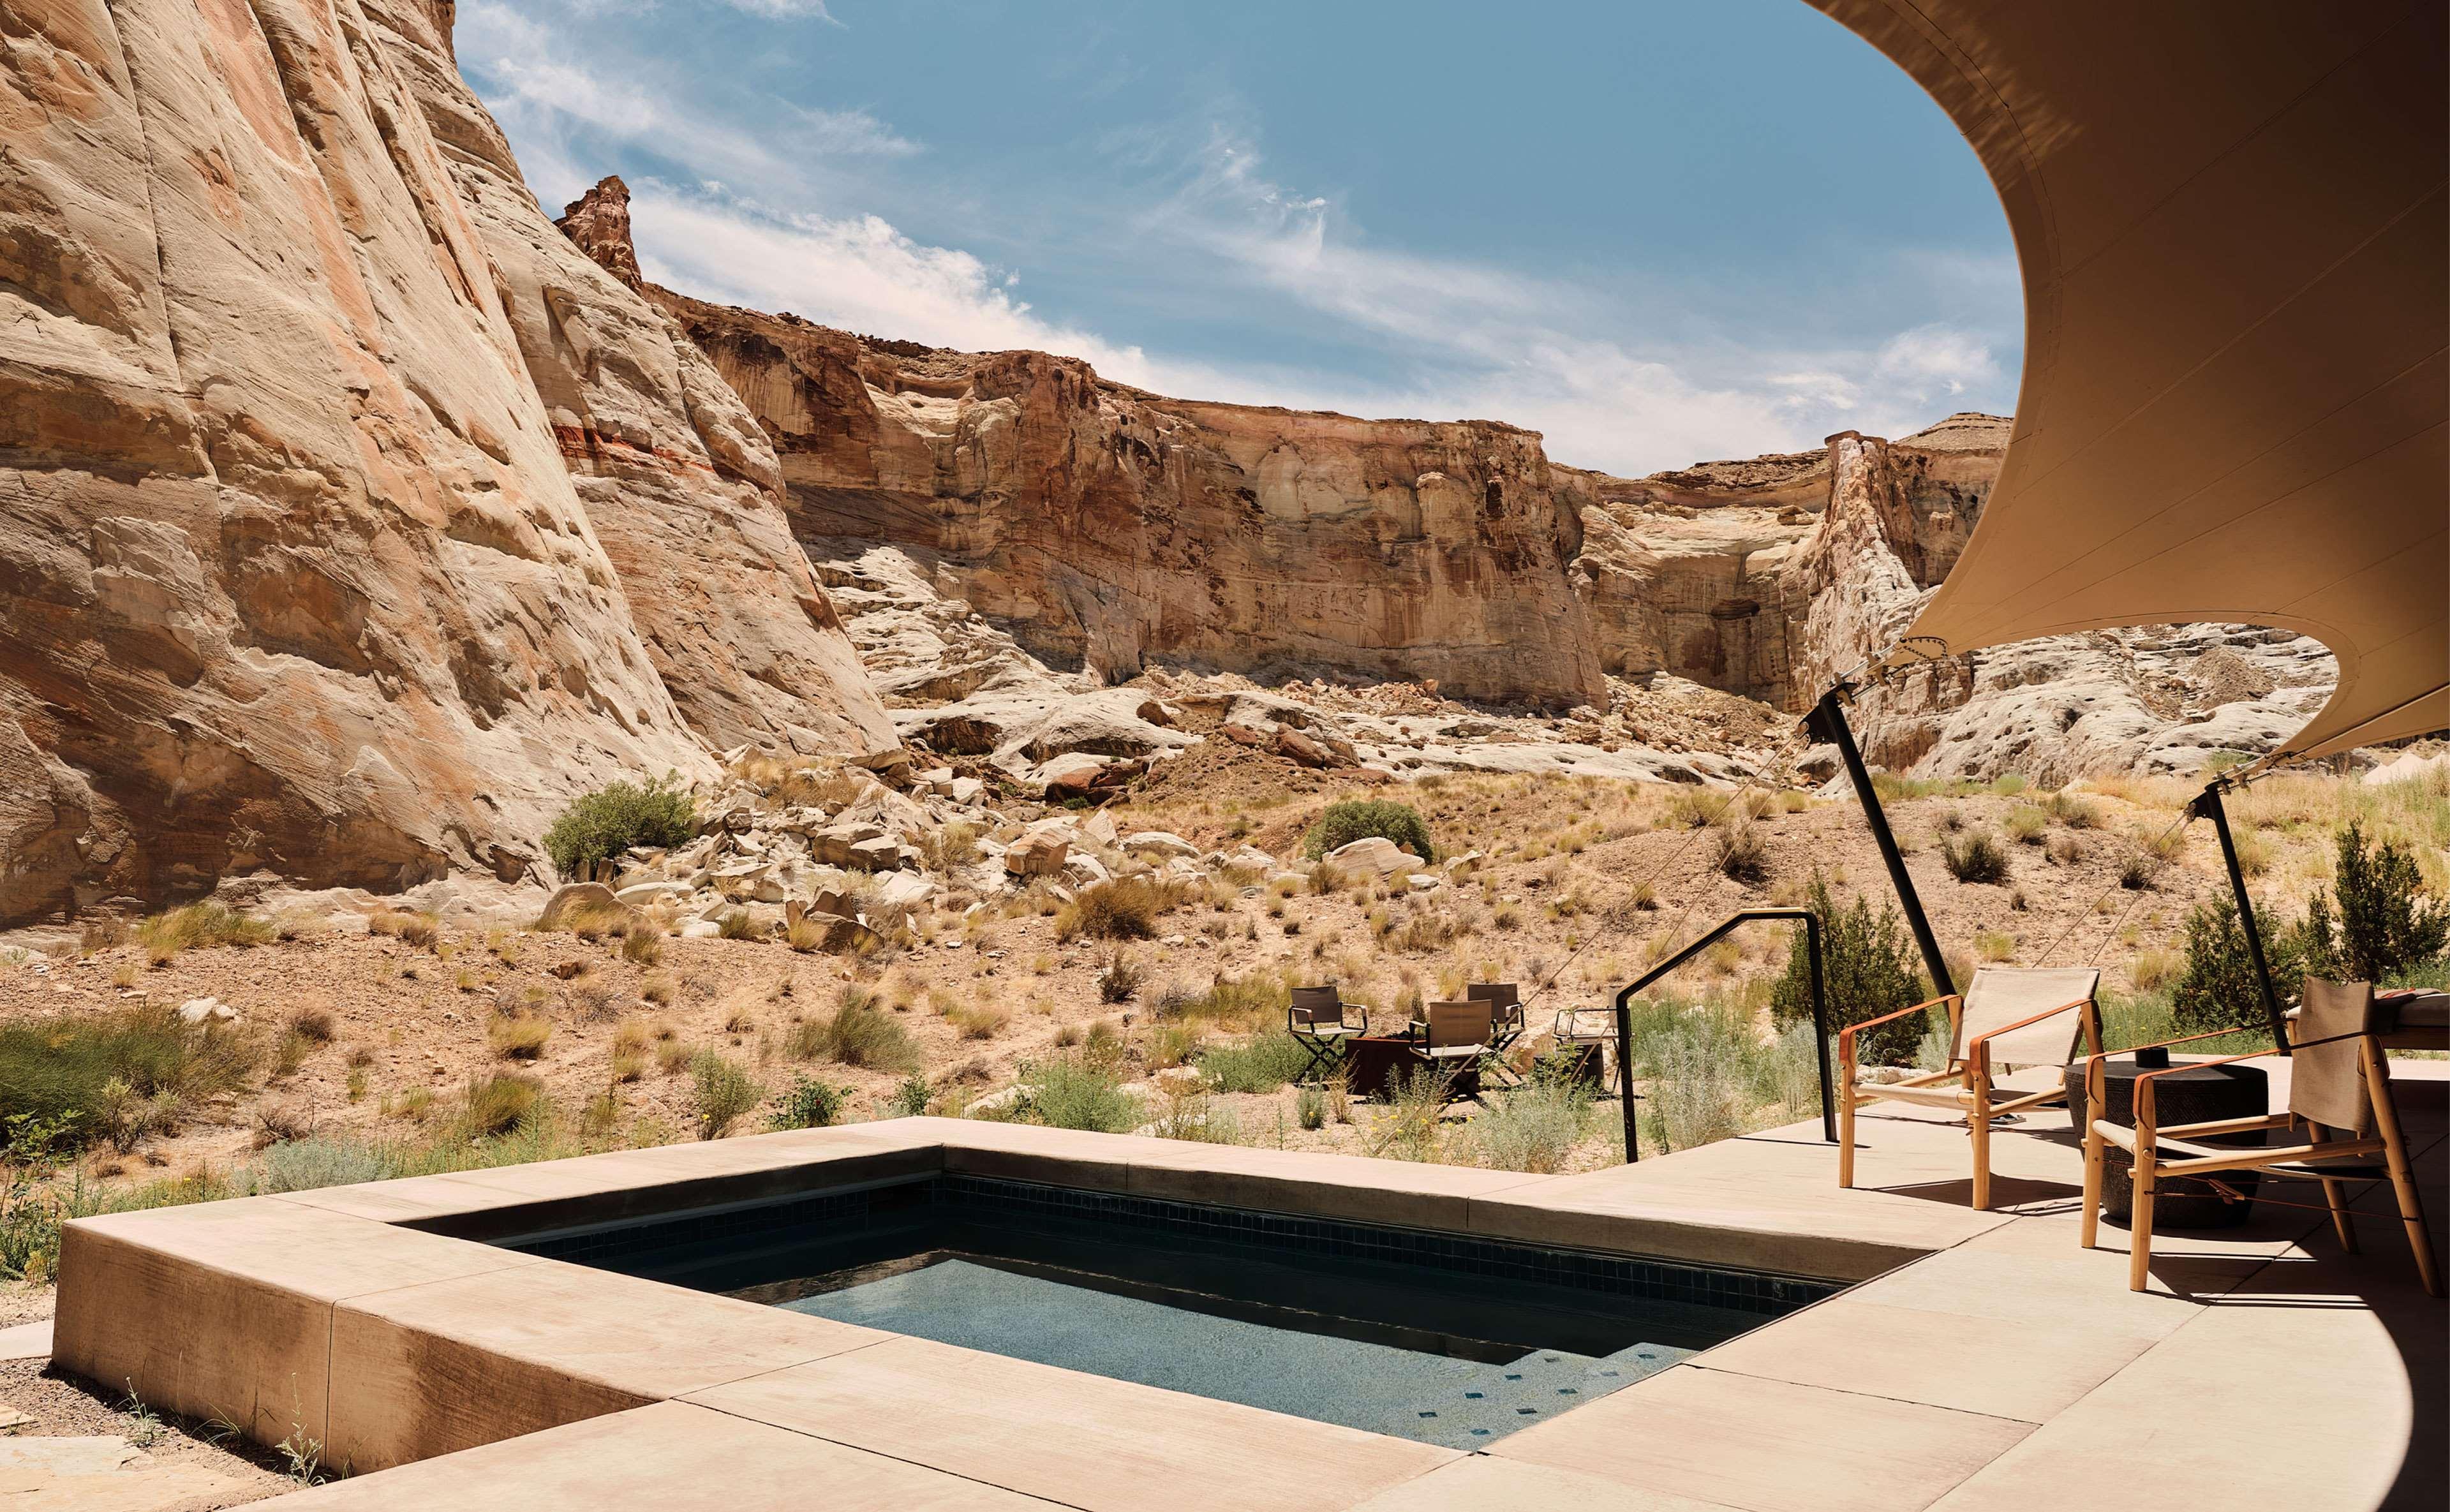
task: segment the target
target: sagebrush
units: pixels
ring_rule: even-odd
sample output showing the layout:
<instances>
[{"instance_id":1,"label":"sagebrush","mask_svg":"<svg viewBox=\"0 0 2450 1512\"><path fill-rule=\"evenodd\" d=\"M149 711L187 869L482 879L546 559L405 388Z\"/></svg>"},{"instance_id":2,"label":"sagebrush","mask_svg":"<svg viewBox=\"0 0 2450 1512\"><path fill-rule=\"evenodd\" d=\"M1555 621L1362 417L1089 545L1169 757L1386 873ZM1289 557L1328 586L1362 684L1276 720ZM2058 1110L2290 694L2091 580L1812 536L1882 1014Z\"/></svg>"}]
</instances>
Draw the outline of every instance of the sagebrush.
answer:
<instances>
[{"instance_id":1,"label":"sagebrush","mask_svg":"<svg viewBox=\"0 0 2450 1512\"><path fill-rule=\"evenodd\" d=\"M556 818L543 839L549 856L563 877L573 877L634 846L668 847L684 843L697 832L694 810L690 796L670 776L640 785L619 781L577 798Z\"/></svg>"}]
</instances>

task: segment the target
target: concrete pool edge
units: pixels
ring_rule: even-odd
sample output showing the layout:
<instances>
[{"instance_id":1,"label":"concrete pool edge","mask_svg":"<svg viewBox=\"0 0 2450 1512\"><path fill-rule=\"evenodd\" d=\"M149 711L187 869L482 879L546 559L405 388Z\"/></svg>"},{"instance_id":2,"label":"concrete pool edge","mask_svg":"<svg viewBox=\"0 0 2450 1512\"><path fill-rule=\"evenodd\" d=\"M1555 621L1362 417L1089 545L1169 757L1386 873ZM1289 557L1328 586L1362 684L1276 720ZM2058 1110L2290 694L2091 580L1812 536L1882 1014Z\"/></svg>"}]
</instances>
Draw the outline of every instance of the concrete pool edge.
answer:
<instances>
[{"instance_id":1,"label":"concrete pool edge","mask_svg":"<svg viewBox=\"0 0 2450 1512\"><path fill-rule=\"evenodd\" d=\"M230 1423L265 1444L301 1432L322 1443L326 1464L363 1472L438 1456L824 1359L892 1337L807 1318L777 1329L772 1309L496 1248L484 1240L944 1171L1053 1184L1673 1258L1692 1257L1852 1282L1926 1251L1841 1234L1814 1236L1559 1201L1520 1202L1562 1178L943 1119L911 1118L119 1214L69 1224L64 1247L54 1363L164 1408Z\"/></svg>"}]
</instances>

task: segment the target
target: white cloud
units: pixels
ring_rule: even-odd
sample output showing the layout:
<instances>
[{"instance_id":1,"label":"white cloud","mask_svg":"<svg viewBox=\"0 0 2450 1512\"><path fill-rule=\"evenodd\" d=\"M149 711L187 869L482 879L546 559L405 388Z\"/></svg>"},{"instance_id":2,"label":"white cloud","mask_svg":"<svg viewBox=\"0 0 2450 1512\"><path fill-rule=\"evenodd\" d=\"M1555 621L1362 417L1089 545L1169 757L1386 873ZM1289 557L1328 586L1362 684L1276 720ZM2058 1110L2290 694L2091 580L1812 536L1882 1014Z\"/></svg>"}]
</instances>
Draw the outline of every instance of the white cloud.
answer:
<instances>
[{"instance_id":1,"label":"white cloud","mask_svg":"<svg viewBox=\"0 0 2450 1512\"><path fill-rule=\"evenodd\" d=\"M776 19L813 18L839 27L845 25L831 14L825 0L723 0L727 4L745 12Z\"/></svg>"},{"instance_id":2,"label":"white cloud","mask_svg":"<svg viewBox=\"0 0 2450 1512\"><path fill-rule=\"evenodd\" d=\"M1145 350L1079 320L1046 315L1020 297L1021 270L915 238L865 208L893 179L859 177L859 164L897 164L925 150L863 108L809 108L765 97L709 107L651 61L599 53L495 0L475 0L460 12L458 48L548 204L560 203L615 165L632 180L639 254L651 277L684 291L870 334L969 350L1033 348L1082 358L1116 380L1180 397L1435 419L1494 418L1543 432L1557 460L1628 474L1810 445L1838 428L1903 435L1996 387L2001 375L1988 339L1958 323L1921 323L1862 349L1768 349L1668 290L1540 279L1501 264L1373 245L1332 194L1294 189L1272 178L1247 136L1223 128L1116 127L1099 143L1128 208L1090 199L1070 234L1158 294L1179 288L1248 302L1255 333L1283 329L1340 353L1341 373ZM1901 273L1953 288L1995 289L1999 261L1900 254ZM748 9L792 8L795 0L730 0ZM677 168L660 177L639 156Z\"/></svg>"}]
</instances>

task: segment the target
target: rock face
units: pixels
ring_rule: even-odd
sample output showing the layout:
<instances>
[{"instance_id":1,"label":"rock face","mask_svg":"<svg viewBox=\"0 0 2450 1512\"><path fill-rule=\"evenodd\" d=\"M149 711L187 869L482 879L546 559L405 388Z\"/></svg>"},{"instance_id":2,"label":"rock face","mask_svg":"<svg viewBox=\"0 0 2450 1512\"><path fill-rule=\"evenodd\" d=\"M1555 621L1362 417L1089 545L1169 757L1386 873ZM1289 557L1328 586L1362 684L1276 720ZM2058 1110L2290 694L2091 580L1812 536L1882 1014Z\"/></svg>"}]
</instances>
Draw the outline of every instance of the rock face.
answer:
<instances>
[{"instance_id":1,"label":"rock face","mask_svg":"<svg viewBox=\"0 0 2450 1512\"><path fill-rule=\"evenodd\" d=\"M1583 475L1551 467L1536 435L1499 423L1391 421L1168 399L1102 380L1085 362L1034 352L966 354L866 339L785 317L713 305L649 286L754 412L778 452L794 526L805 538L852 537L923 552L936 567L939 590L997 619L1038 657L1119 682L1153 661L1235 670L1331 669L1371 677L1428 678L1459 697L1562 706L1604 700L1600 662L1564 568L1580 547ZM607 267L634 261L608 215L573 216L573 228Z\"/></svg>"},{"instance_id":2,"label":"rock face","mask_svg":"<svg viewBox=\"0 0 2450 1512\"><path fill-rule=\"evenodd\" d=\"M55 0L0 24L0 105L11 123L0 186L0 923L62 914L115 895L155 902L258 866L318 883L400 887L457 864L515 876L535 863L534 839L568 794L622 773L710 774L708 742L754 737L848 743L892 737L774 503L772 452L734 397L651 306L571 251L524 194L506 148L450 65L448 3L263 0L241 9L184 0Z\"/></svg>"}]
</instances>

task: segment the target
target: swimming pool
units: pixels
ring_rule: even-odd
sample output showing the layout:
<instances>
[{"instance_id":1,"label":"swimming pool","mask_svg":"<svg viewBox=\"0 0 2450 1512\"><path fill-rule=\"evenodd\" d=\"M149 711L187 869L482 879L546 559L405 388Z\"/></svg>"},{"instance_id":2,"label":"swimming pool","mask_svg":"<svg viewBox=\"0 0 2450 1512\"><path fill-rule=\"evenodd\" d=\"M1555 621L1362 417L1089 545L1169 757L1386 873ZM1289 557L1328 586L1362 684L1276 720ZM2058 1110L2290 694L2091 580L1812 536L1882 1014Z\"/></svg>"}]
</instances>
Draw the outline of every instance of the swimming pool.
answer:
<instances>
[{"instance_id":1,"label":"swimming pool","mask_svg":"<svg viewBox=\"0 0 2450 1512\"><path fill-rule=\"evenodd\" d=\"M949 1173L512 1240L514 1248L908 1335L1448 1446L1472 1449L1620 1389L1689 1355L1839 1289L1834 1283L1415 1230Z\"/></svg>"}]
</instances>

